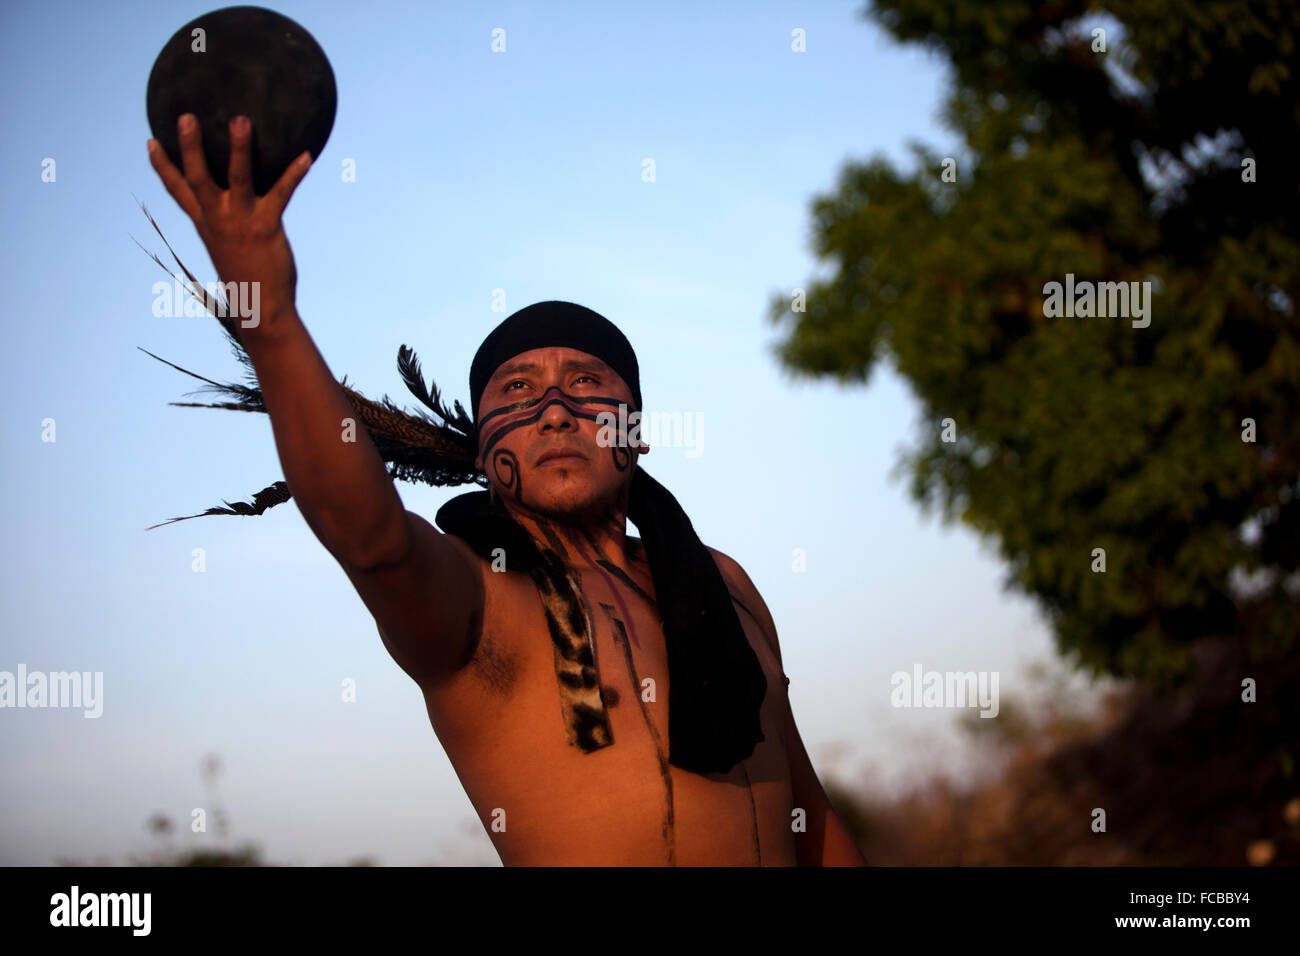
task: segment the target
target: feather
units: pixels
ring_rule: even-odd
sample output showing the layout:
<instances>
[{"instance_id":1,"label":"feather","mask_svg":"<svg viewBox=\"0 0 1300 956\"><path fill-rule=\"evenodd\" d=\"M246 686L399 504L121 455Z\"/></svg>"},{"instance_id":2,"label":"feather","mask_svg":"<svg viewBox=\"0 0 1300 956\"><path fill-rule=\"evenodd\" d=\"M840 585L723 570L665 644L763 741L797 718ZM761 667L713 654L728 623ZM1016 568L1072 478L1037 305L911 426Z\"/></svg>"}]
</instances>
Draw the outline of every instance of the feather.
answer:
<instances>
[{"instance_id":1,"label":"feather","mask_svg":"<svg viewBox=\"0 0 1300 956\"><path fill-rule=\"evenodd\" d=\"M243 410L256 410L265 411L264 403L259 389L233 384L222 384L182 368L156 355L141 347L136 346L142 351L154 358L192 377L208 383L210 387L185 394L195 394L205 391L228 395L239 400L236 405L224 404L219 407L233 407ZM219 406L196 406L192 403L169 403L184 405L191 407L217 407Z\"/></svg>"},{"instance_id":2,"label":"feather","mask_svg":"<svg viewBox=\"0 0 1300 956\"><path fill-rule=\"evenodd\" d=\"M223 501L227 508L210 508L200 514L176 518L151 526L144 530L149 530L179 521L215 514L238 515L260 515L270 508L290 500L291 494L285 481L280 480L256 493L252 503Z\"/></svg>"},{"instance_id":3,"label":"feather","mask_svg":"<svg viewBox=\"0 0 1300 956\"><path fill-rule=\"evenodd\" d=\"M468 436L473 434L474 426L458 400L455 404L456 414L452 413L441 400L440 394L436 384L430 382L432 393L425 386L418 358L411 347L403 345L399 348L398 357L399 373L410 391L424 404L435 412L445 423Z\"/></svg>"},{"instance_id":4,"label":"feather","mask_svg":"<svg viewBox=\"0 0 1300 956\"><path fill-rule=\"evenodd\" d=\"M474 464L477 454L477 429L458 400L449 408L432 380L426 386L416 352L404 344L398 351L398 372L413 395L440 419L440 423L422 411L406 412L385 395L376 403L349 386L345 375L338 383L386 466L391 479L442 486L472 483L488 488L488 479ZM216 408L263 413L267 411L252 361L237 335L223 300L208 293L179 258L142 202L140 206L188 281L185 288L219 321L238 362L244 367L248 384L220 383L185 369L137 346L149 356L207 385L195 392L214 392L232 400L207 403L171 402L172 406ZM209 515L258 515L290 498L286 482L280 481L255 494L252 504L241 502L152 525L148 530L182 520ZM141 246L142 250L179 283L181 278L170 272L158 256Z\"/></svg>"},{"instance_id":5,"label":"feather","mask_svg":"<svg viewBox=\"0 0 1300 956\"><path fill-rule=\"evenodd\" d=\"M223 299L210 295L197 279L180 260L166 239L161 230L143 202L134 196L151 225L167 247L178 267L182 270L192 286L187 284L187 290L201 302L206 310L221 322L228 335L237 340L234 325L228 314L228 304ZM161 262L156 255L145 250L162 268L179 281Z\"/></svg>"}]
</instances>

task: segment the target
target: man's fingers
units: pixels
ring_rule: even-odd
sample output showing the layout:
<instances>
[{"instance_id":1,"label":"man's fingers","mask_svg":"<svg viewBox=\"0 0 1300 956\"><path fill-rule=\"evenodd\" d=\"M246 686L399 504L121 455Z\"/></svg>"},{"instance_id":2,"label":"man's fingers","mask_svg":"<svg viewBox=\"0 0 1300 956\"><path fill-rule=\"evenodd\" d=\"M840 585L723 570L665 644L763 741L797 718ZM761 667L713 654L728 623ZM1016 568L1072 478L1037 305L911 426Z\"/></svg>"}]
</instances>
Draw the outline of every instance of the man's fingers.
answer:
<instances>
[{"instance_id":1,"label":"man's fingers","mask_svg":"<svg viewBox=\"0 0 1300 956\"><path fill-rule=\"evenodd\" d=\"M198 225L203 218L202 210L193 192L178 168L171 162L161 144L154 140L149 140L149 154L151 163L169 193L186 214Z\"/></svg>"},{"instance_id":2,"label":"man's fingers","mask_svg":"<svg viewBox=\"0 0 1300 956\"><path fill-rule=\"evenodd\" d=\"M276 218L280 217L297 187L310 168L311 160L309 152L304 151L285 171L263 200L275 214Z\"/></svg>"},{"instance_id":3,"label":"man's fingers","mask_svg":"<svg viewBox=\"0 0 1300 956\"><path fill-rule=\"evenodd\" d=\"M251 121L243 115L231 119L230 126L231 153L229 168L229 187L231 202L238 208L251 208L254 203L254 198L251 177Z\"/></svg>"},{"instance_id":4,"label":"man's fingers","mask_svg":"<svg viewBox=\"0 0 1300 956\"><path fill-rule=\"evenodd\" d=\"M198 122L194 115L187 113L178 118L178 126L180 145L184 170L184 178L201 205L206 208L219 194L220 190L209 174L201 144L201 135Z\"/></svg>"}]
</instances>

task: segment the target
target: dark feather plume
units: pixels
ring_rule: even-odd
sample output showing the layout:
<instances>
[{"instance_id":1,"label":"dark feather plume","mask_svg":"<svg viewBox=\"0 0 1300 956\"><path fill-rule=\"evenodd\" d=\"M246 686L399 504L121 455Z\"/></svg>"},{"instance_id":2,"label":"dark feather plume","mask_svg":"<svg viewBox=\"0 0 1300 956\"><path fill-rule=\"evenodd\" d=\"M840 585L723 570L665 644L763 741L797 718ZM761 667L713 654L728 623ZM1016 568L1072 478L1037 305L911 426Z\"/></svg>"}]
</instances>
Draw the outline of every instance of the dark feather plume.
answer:
<instances>
[{"instance_id":1,"label":"dark feather plume","mask_svg":"<svg viewBox=\"0 0 1300 956\"><path fill-rule=\"evenodd\" d=\"M472 483L488 488L487 477L475 467L477 436L474 424L459 401L448 407L435 383L425 382L416 353L404 344L398 350L398 370L407 388L433 415L422 411L412 414L400 408L385 395L376 403L347 385L346 375L339 384L394 480L425 483L434 486L451 486ZM209 391L229 400L209 403L171 402L176 407L202 407L266 413L266 408L252 361L240 341L224 300L207 292L177 256L143 203L139 204L188 281L184 287L220 322L236 358L244 368L248 385L217 382L180 367L142 348L147 355L207 384L189 395ZM292 497L287 484L282 479L254 494L252 504L224 502L225 508L210 508L199 514L171 519L146 529L206 515L259 515ZM171 273L157 256L145 249L146 253L179 283L180 277Z\"/></svg>"},{"instance_id":2,"label":"dark feather plume","mask_svg":"<svg viewBox=\"0 0 1300 956\"><path fill-rule=\"evenodd\" d=\"M151 526L147 530L180 521L202 516L218 514L237 515L260 515L269 508L288 501L291 496L286 482L278 481L254 495L252 504L241 502L225 502L226 508L210 508L200 514L176 518Z\"/></svg>"}]
</instances>

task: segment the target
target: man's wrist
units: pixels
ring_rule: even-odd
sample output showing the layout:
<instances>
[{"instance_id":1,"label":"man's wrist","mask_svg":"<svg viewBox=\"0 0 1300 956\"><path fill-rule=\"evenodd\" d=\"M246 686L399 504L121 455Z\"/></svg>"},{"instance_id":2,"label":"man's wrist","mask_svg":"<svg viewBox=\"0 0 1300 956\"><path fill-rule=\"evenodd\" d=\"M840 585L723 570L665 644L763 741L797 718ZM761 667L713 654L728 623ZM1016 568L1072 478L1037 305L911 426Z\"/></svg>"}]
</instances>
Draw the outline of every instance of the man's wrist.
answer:
<instances>
[{"instance_id":1,"label":"man's wrist","mask_svg":"<svg viewBox=\"0 0 1300 956\"><path fill-rule=\"evenodd\" d=\"M246 350L259 348L265 345L272 345L301 329L303 324L294 304L290 303L246 318L231 316L241 343Z\"/></svg>"}]
</instances>

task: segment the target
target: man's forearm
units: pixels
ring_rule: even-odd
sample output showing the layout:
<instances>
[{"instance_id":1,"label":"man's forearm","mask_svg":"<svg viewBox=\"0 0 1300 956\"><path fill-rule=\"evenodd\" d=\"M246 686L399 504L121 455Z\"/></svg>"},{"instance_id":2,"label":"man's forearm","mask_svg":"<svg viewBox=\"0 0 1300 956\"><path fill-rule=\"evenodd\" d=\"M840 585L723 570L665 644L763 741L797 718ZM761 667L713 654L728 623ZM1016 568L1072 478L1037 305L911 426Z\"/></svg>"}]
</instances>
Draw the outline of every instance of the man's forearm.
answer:
<instances>
[{"instance_id":1,"label":"man's forearm","mask_svg":"<svg viewBox=\"0 0 1300 956\"><path fill-rule=\"evenodd\" d=\"M265 317L264 327L239 330L241 341L254 366L272 428L286 483L306 522L324 546L339 560L361 567L392 556L389 552L401 547L404 508L384 464L348 399L334 378L296 310L290 308L273 317Z\"/></svg>"}]
</instances>

